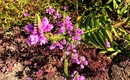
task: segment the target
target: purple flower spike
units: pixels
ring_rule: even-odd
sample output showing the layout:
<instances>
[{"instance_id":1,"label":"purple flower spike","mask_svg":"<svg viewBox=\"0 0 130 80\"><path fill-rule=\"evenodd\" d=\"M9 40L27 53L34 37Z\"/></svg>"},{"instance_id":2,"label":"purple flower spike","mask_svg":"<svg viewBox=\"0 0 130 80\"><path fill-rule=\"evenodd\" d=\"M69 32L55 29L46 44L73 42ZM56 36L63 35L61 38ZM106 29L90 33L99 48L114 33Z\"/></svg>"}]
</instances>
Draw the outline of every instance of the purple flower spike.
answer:
<instances>
[{"instance_id":1,"label":"purple flower spike","mask_svg":"<svg viewBox=\"0 0 130 80\"><path fill-rule=\"evenodd\" d=\"M71 30L72 32L73 28L72 24L70 20L72 18L68 17L67 17L65 21L66 27L70 32Z\"/></svg>"},{"instance_id":2,"label":"purple flower spike","mask_svg":"<svg viewBox=\"0 0 130 80\"><path fill-rule=\"evenodd\" d=\"M54 13L55 11L56 10L51 7L53 6L50 6L49 9L46 9L46 13L48 13L50 15Z\"/></svg>"},{"instance_id":3,"label":"purple flower spike","mask_svg":"<svg viewBox=\"0 0 130 80\"><path fill-rule=\"evenodd\" d=\"M34 26L30 24L28 24L27 26L26 24L26 29L28 32L32 32L34 30Z\"/></svg>"},{"instance_id":4,"label":"purple flower spike","mask_svg":"<svg viewBox=\"0 0 130 80\"><path fill-rule=\"evenodd\" d=\"M72 31L68 31L68 34L73 35L75 33Z\"/></svg>"},{"instance_id":5,"label":"purple flower spike","mask_svg":"<svg viewBox=\"0 0 130 80\"><path fill-rule=\"evenodd\" d=\"M72 49L73 49L77 46L75 44L72 44Z\"/></svg>"}]
</instances>

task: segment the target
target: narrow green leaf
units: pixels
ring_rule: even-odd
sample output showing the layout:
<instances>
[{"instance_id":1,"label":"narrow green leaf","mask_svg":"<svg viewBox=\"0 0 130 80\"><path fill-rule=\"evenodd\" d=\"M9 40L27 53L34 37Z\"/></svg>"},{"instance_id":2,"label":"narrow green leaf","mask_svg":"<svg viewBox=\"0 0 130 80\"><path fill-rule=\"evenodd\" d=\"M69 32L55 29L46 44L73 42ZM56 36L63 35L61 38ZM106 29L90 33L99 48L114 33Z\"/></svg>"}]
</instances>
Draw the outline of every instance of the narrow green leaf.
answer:
<instances>
[{"instance_id":1,"label":"narrow green leaf","mask_svg":"<svg viewBox=\"0 0 130 80\"><path fill-rule=\"evenodd\" d=\"M99 19L95 19L94 21L94 25L95 27L100 26L101 26L101 22L100 24Z\"/></svg>"},{"instance_id":2,"label":"narrow green leaf","mask_svg":"<svg viewBox=\"0 0 130 80\"><path fill-rule=\"evenodd\" d=\"M85 22L85 28L86 30L90 29L90 19L91 19L89 15L88 15Z\"/></svg>"},{"instance_id":3,"label":"narrow green leaf","mask_svg":"<svg viewBox=\"0 0 130 80\"><path fill-rule=\"evenodd\" d=\"M103 46L100 42L98 37L97 37L95 32L93 32L91 36L92 36L92 38L96 43L97 44L102 48L103 48Z\"/></svg>"},{"instance_id":4,"label":"narrow green leaf","mask_svg":"<svg viewBox=\"0 0 130 80\"><path fill-rule=\"evenodd\" d=\"M109 57L112 58L117 55L117 54L121 52L121 50L119 50L115 52L110 55Z\"/></svg>"},{"instance_id":5,"label":"narrow green leaf","mask_svg":"<svg viewBox=\"0 0 130 80\"><path fill-rule=\"evenodd\" d=\"M113 8L116 9L118 8L118 4L117 4L116 0L113 0Z\"/></svg>"},{"instance_id":6,"label":"narrow green leaf","mask_svg":"<svg viewBox=\"0 0 130 80\"><path fill-rule=\"evenodd\" d=\"M109 1L105 4L107 5L111 3L113 1L111 0L107 0Z\"/></svg>"},{"instance_id":7,"label":"narrow green leaf","mask_svg":"<svg viewBox=\"0 0 130 80\"><path fill-rule=\"evenodd\" d=\"M102 31L98 31L97 36L100 43L101 46L102 44L103 48L106 48L106 42L104 37L101 32Z\"/></svg>"},{"instance_id":8,"label":"narrow green leaf","mask_svg":"<svg viewBox=\"0 0 130 80\"><path fill-rule=\"evenodd\" d=\"M106 8L110 10L111 12L112 10L112 8L110 6L106 6Z\"/></svg>"},{"instance_id":9,"label":"narrow green leaf","mask_svg":"<svg viewBox=\"0 0 130 80\"><path fill-rule=\"evenodd\" d=\"M112 42L112 35L110 31L107 27L101 29L104 29L102 31L108 40L108 41Z\"/></svg>"},{"instance_id":10,"label":"narrow green leaf","mask_svg":"<svg viewBox=\"0 0 130 80\"><path fill-rule=\"evenodd\" d=\"M125 14L127 11L128 5L126 5L121 9L120 14L120 16L124 16L122 15Z\"/></svg>"},{"instance_id":11,"label":"narrow green leaf","mask_svg":"<svg viewBox=\"0 0 130 80\"><path fill-rule=\"evenodd\" d=\"M117 31L113 25L110 25L111 29L116 37L119 38L119 35Z\"/></svg>"},{"instance_id":12,"label":"narrow green leaf","mask_svg":"<svg viewBox=\"0 0 130 80\"><path fill-rule=\"evenodd\" d=\"M97 48L101 48L98 43L94 40L92 36L90 36L86 35L86 39L93 45Z\"/></svg>"}]
</instances>

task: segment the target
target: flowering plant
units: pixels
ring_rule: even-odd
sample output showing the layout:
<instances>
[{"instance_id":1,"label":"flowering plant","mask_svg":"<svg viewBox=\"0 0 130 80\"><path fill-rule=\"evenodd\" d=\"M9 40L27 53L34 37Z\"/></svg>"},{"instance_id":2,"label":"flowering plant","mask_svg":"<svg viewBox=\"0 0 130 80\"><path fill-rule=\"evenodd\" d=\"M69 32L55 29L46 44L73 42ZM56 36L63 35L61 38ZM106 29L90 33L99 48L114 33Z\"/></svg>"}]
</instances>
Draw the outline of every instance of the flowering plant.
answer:
<instances>
[{"instance_id":1,"label":"flowering plant","mask_svg":"<svg viewBox=\"0 0 130 80\"><path fill-rule=\"evenodd\" d=\"M83 34L83 30L82 30L76 26L71 22L71 17L65 15L61 15L59 11L58 13L51 5L49 8L50 9L46 9L46 13L47 13L49 17L45 17L41 20L39 15L37 13L35 19L35 24L33 25L30 24L26 25L26 29L30 34L29 38L27 40L28 44L31 45L35 45L39 43L41 44L39 45L42 45L51 44L49 49L52 50L57 47L62 50L63 50L66 56L66 59L69 59L69 62L78 64L79 66L80 64L80 68L83 69L88 63L85 57L83 56L79 57L77 53L76 46L80 44L81 36ZM64 69L64 72L68 74L68 73L67 69ZM51 22L52 16L54 22ZM65 65L68 64L68 60L65 64ZM64 67L64 68L68 68L66 67L68 66ZM81 77L83 76L78 76ZM81 79L82 80L85 78Z\"/></svg>"}]
</instances>

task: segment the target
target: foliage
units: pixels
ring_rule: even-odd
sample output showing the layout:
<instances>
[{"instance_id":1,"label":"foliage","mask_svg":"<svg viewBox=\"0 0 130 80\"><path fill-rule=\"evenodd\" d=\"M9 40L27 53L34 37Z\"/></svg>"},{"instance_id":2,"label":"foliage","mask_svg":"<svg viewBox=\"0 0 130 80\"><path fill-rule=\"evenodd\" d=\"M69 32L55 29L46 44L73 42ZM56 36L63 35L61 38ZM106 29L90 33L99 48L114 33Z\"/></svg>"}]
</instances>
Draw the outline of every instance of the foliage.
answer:
<instances>
[{"instance_id":1,"label":"foliage","mask_svg":"<svg viewBox=\"0 0 130 80\"><path fill-rule=\"evenodd\" d=\"M95 47L103 50L104 51L105 49L105 53L108 51L115 50L115 52L111 55L116 55L122 51L122 50L113 48L114 47L113 41L114 42L118 44L117 40L120 40L121 36L125 36L125 34L119 34L122 33L123 28L119 28L119 27L123 27L122 26L127 24L130 20L128 19L130 18L128 12L129 14L129 4L125 4L124 1L125 0L120 1L122 0L109 0L109 1L105 3L101 0L97 1L94 2L96 3L89 5L91 6L86 7L86 9L81 16L82 17L78 20L79 24L79 27L85 30L85 35L84 33L83 38L85 43L94 45ZM107 44L109 42L111 46L110 46L109 48ZM110 14L115 15L115 16L111 16ZM123 20L123 21L120 20L124 19ZM115 21L112 20L114 19ZM112 49L110 48L111 47L112 47ZM114 17L116 16L116 18ZM111 5L112 4L114 5Z\"/></svg>"},{"instance_id":2,"label":"foliage","mask_svg":"<svg viewBox=\"0 0 130 80\"><path fill-rule=\"evenodd\" d=\"M36 13L40 12L40 13L44 12L44 8L47 8L43 6L46 6L47 2L45 5L44 2L41 0L36 0L38 1L32 0L34 1L30 0L1 0L0 3L1 7L0 8L1 12L0 10L0 19L1 17L0 22L0 26L1 24L0 28L1 27L3 27L5 32L9 31L11 30L13 26L18 26L22 27L23 26L27 23L33 23L34 15ZM25 14L26 11L28 14L28 16L23 15Z\"/></svg>"}]
</instances>

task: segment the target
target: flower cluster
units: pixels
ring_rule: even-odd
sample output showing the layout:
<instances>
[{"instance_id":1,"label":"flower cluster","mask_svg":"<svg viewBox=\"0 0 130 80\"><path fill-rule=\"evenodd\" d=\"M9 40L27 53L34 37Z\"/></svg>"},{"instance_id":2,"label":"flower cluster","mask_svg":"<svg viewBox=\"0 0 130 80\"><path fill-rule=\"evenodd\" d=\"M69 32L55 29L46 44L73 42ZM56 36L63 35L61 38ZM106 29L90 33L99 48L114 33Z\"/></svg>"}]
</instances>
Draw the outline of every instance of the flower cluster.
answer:
<instances>
[{"instance_id":1,"label":"flower cluster","mask_svg":"<svg viewBox=\"0 0 130 80\"><path fill-rule=\"evenodd\" d=\"M42 20L40 27L39 25L38 28L34 26L29 24L30 25L26 25L26 30L31 33L31 34L28 39L27 42L31 45L37 44L39 40L40 44L40 45L45 44L48 42L46 37L44 36L44 32L49 32L53 29L53 25L51 24L49 24L49 22L47 18L45 16Z\"/></svg>"}]
</instances>

